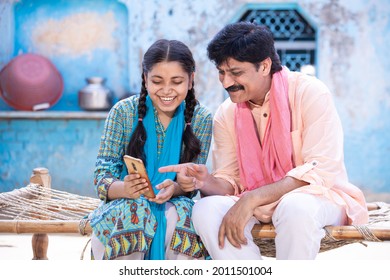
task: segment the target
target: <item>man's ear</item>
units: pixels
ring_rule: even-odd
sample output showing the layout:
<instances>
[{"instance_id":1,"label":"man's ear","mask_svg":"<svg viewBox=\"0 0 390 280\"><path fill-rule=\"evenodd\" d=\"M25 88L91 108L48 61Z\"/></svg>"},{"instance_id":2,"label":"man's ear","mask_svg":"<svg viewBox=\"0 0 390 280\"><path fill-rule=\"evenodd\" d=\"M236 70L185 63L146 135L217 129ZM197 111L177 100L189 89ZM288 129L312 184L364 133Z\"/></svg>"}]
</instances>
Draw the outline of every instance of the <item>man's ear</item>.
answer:
<instances>
[{"instance_id":1,"label":"man's ear","mask_svg":"<svg viewBox=\"0 0 390 280\"><path fill-rule=\"evenodd\" d=\"M268 57L262 61L260 65L260 71L262 71L263 75L266 76L270 74L272 63L272 61L270 57Z\"/></svg>"}]
</instances>

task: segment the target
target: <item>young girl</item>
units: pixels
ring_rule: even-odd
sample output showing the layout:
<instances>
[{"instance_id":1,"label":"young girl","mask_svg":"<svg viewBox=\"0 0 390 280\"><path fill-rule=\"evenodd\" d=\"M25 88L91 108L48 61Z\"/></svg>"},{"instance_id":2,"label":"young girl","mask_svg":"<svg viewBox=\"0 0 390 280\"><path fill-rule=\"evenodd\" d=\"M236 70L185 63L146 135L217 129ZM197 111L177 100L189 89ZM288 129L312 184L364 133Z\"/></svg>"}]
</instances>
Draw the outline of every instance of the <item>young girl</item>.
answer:
<instances>
[{"instance_id":1,"label":"young girl","mask_svg":"<svg viewBox=\"0 0 390 280\"><path fill-rule=\"evenodd\" d=\"M93 231L91 242L93 259L203 259L205 251L200 239L195 233L191 219L194 192L185 192L182 186L175 181L176 173L159 173L158 168L165 165L189 162L206 163L211 140L212 126L212 116L208 109L199 104L195 96L194 81L195 63L191 52L187 46L179 41L157 40L146 52L143 59L142 87L140 95L127 98L114 105L107 118L97 158L95 173L95 183L98 195L103 203L88 217ZM156 194L155 198L149 199L142 195L147 192L147 182L136 174L121 174L127 170L122 158L125 154L142 159L145 164L153 188Z\"/></svg>"}]
</instances>

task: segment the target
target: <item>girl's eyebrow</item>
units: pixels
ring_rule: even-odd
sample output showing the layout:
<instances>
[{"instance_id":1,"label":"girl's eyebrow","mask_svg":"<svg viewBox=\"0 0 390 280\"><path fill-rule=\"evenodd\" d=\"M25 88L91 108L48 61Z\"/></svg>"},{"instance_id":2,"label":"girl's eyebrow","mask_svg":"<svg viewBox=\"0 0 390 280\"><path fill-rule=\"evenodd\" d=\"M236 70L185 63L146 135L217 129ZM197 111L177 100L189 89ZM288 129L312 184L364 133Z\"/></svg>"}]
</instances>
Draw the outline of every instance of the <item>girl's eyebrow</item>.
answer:
<instances>
[{"instance_id":1,"label":"girl's eyebrow","mask_svg":"<svg viewBox=\"0 0 390 280\"><path fill-rule=\"evenodd\" d=\"M163 77L159 75L155 75L157 74L153 75L150 77L155 78L159 78L163 79ZM174 76L170 78L173 79L183 78L185 77L178 75L180 76Z\"/></svg>"}]
</instances>

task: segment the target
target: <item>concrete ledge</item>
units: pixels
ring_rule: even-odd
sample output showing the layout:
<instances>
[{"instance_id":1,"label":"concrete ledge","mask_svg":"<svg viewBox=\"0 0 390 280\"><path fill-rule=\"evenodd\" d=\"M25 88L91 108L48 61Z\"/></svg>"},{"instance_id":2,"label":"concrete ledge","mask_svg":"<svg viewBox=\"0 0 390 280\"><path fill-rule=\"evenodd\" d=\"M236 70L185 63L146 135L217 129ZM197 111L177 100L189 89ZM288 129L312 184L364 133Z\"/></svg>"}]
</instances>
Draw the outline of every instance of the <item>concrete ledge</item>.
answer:
<instances>
[{"instance_id":1,"label":"concrete ledge","mask_svg":"<svg viewBox=\"0 0 390 280\"><path fill-rule=\"evenodd\" d=\"M108 112L106 111L5 111L1 112L0 110L0 119L106 119Z\"/></svg>"}]
</instances>

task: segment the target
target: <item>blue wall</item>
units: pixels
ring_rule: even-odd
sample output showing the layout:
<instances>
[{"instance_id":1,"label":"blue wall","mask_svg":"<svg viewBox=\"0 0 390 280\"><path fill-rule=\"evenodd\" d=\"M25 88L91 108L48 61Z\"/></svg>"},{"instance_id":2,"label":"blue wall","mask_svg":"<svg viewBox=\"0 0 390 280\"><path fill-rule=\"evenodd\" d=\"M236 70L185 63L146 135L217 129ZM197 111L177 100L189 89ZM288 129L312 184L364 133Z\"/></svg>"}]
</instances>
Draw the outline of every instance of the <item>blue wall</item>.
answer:
<instances>
[{"instance_id":1,"label":"blue wall","mask_svg":"<svg viewBox=\"0 0 390 280\"><path fill-rule=\"evenodd\" d=\"M95 119L72 118L65 116L52 119L44 116L38 119L33 118L27 119L12 119L0 118L0 192L9 191L15 188L23 187L28 184L32 170L37 167L44 167L48 168L52 178L52 188L89 196L95 196L95 191L93 185L93 173L101 135L104 125L104 118Z\"/></svg>"},{"instance_id":2,"label":"blue wall","mask_svg":"<svg viewBox=\"0 0 390 280\"><path fill-rule=\"evenodd\" d=\"M107 76L107 84L118 96L129 92L139 92L140 84L142 55L155 39L163 38L183 40L193 52L197 65L195 80L196 93L200 101L215 112L217 107L227 96L219 82L217 70L207 57L206 48L210 39L226 24L237 18L246 9L255 5L267 8L282 4L297 7L317 30L317 75L331 90L344 128L345 136L345 161L350 181L368 192L390 193L390 57L388 53L390 38L390 0L340 0L249 1L235 0L227 1L213 0L184 1L180 0L145 0L141 1L125 0L80 0L9 0L0 2L0 68L17 54L35 50L49 57L63 74L65 81L65 92L59 103L47 111L51 113L62 111L78 111L76 92L85 85L84 77L95 75ZM51 146L39 147L39 143L24 143L30 149L24 153L34 153L29 159L33 164L20 164L17 155L24 146L16 145L12 148L3 148L15 139L12 134L24 139L36 139L40 136L24 135L14 127L10 118L2 120L11 126L6 129L13 131L7 136L0 135L0 147L12 156L13 163L3 164L4 151L0 154L0 177L0 191L13 185L20 186L27 182L32 168L43 165L53 170L53 184L59 186L80 187L83 191L89 188L100 132L89 132L81 137L81 127L102 126L102 120L81 120L69 119L69 123L78 122L80 129L68 128L80 139L86 139L82 148L79 141L62 145L61 149L71 151L65 161L56 151L55 144L64 142L62 134L43 132ZM85 181L74 184L67 181L73 172ZM15 111L0 100L0 114ZM54 36L57 25L68 27L60 33L65 36ZM96 37L89 37L94 25L100 31ZM57 118L61 128L68 122L65 115L63 119ZM52 153L38 150L48 148ZM73 161L74 166L67 165L69 161ZM78 156L84 153L84 160Z\"/></svg>"},{"instance_id":3,"label":"blue wall","mask_svg":"<svg viewBox=\"0 0 390 280\"><path fill-rule=\"evenodd\" d=\"M128 13L125 5L113 0L102 0L98 1L88 0L24 0L14 4L14 23L15 27L13 43L14 47L12 57L25 53L38 53L50 59L60 72L64 80L64 91L61 100L50 110L80 110L78 103L78 91L86 85L85 77L98 76L106 78L106 86L113 90L116 97L121 97L129 94L128 55ZM0 110L13 110L0 99Z\"/></svg>"},{"instance_id":4,"label":"blue wall","mask_svg":"<svg viewBox=\"0 0 390 280\"><path fill-rule=\"evenodd\" d=\"M18 112L9 106L0 98L0 120L0 192L6 191L25 186L28 182L33 169L40 166L48 168L52 177L52 183L55 188L89 196L95 196L93 185L93 171L101 134L106 114L100 113L99 118L92 118L93 113L86 113L79 117L75 117L68 113L82 111L78 104L78 91L86 85L85 77L97 76L106 77L106 84L114 93L114 101L129 94L128 47L128 10L124 4L113 0L82 0L23 0L1 5L3 12L11 7L12 13L7 28L3 26L1 34L12 38L2 37L7 44L0 47L3 60L6 56L8 61L1 61L3 65L17 55L25 53L38 53L50 59L60 72L64 80L64 92L58 103L48 110L48 114L38 112L22 117L18 114L16 118L9 117L6 113ZM6 18L6 14L1 14L0 18ZM57 113L54 118L50 112Z\"/></svg>"}]
</instances>

